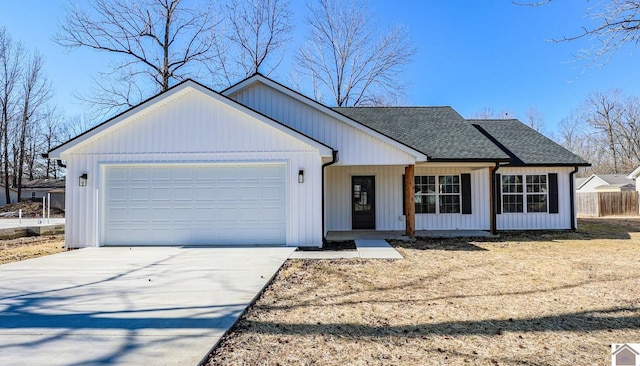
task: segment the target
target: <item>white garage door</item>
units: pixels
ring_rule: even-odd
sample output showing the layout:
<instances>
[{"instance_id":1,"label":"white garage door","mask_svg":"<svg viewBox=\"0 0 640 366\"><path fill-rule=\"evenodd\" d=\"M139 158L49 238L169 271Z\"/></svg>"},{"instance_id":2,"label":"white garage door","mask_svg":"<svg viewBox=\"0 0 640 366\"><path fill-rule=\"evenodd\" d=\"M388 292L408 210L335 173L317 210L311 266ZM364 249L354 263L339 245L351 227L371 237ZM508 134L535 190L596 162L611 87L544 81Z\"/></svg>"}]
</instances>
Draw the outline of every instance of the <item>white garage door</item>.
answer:
<instances>
[{"instance_id":1,"label":"white garage door","mask_svg":"<svg viewBox=\"0 0 640 366\"><path fill-rule=\"evenodd\" d=\"M237 244L286 244L286 176L284 164L255 165L251 164L234 165L139 165L106 167L105 177L102 245L214 245Z\"/></svg>"}]
</instances>

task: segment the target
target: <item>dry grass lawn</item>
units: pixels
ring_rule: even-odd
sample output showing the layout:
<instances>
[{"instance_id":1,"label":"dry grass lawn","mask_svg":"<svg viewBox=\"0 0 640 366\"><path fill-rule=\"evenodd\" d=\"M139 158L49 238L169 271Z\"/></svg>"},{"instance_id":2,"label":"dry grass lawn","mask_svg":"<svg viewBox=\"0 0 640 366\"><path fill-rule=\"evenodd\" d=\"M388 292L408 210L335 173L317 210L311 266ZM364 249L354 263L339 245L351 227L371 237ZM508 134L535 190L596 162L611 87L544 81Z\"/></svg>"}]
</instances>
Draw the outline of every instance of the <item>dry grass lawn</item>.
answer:
<instances>
[{"instance_id":1,"label":"dry grass lawn","mask_svg":"<svg viewBox=\"0 0 640 366\"><path fill-rule=\"evenodd\" d=\"M64 235L56 235L52 236L32 237L26 237L8 240L0 240L0 264L19 261L32 258L59 253L65 251L64 246Z\"/></svg>"},{"instance_id":2,"label":"dry grass lawn","mask_svg":"<svg viewBox=\"0 0 640 366\"><path fill-rule=\"evenodd\" d=\"M400 260L289 260L273 282L213 352L208 365L572 365L609 365L611 343L640 343L640 219L581 219L578 233L534 232L502 235L498 240L423 240L411 243L393 242L405 259Z\"/></svg>"}]
</instances>

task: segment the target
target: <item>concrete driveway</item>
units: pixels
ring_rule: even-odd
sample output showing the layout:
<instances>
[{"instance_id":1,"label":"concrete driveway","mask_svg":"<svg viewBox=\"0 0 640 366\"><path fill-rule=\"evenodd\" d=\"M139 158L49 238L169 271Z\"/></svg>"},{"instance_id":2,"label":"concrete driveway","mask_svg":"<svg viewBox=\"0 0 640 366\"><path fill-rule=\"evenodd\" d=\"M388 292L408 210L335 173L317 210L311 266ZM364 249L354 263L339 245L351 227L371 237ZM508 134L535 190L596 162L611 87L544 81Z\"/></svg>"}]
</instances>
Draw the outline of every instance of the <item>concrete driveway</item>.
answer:
<instances>
[{"instance_id":1,"label":"concrete driveway","mask_svg":"<svg viewBox=\"0 0 640 366\"><path fill-rule=\"evenodd\" d=\"M199 362L265 286L295 248L222 248L135 247L131 248L89 248L0 266L0 365L110 365L115 364L138 365L194 365Z\"/></svg>"}]
</instances>

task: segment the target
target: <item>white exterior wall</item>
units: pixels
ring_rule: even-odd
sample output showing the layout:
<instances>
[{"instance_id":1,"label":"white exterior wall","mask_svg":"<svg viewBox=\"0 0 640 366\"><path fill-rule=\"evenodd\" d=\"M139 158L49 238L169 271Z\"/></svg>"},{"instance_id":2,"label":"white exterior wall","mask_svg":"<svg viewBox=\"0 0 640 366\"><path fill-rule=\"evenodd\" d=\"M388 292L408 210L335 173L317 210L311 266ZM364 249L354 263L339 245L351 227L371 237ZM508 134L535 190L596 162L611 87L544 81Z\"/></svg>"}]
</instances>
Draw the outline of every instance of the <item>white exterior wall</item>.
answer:
<instances>
[{"instance_id":1,"label":"white exterior wall","mask_svg":"<svg viewBox=\"0 0 640 366\"><path fill-rule=\"evenodd\" d=\"M405 230L405 218L403 214L403 201L402 178L404 171L404 166L353 166L345 167L331 166L326 169L325 177L326 185L325 231L347 231L352 229L352 219L351 176L375 176L376 202L376 230ZM416 214L416 230L489 230L489 168L453 168L416 166L415 175L441 175L471 173L472 201L472 214L467 215L459 214Z\"/></svg>"},{"instance_id":2,"label":"white exterior wall","mask_svg":"<svg viewBox=\"0 0 640 366\"><path fill-rule=\"evenodd\" d=\"M490 230L490 225L489 176L489 168L479 168L474 170L467 168L436 168L416 166L415 173L416 176L430 175L459 175L463 173L469 173L471 176L471 192L472 214L416 214L416 230Z\"/></svg>"},{"instance_id":3,"label":"white exterior wall","mask_svg":"<svg viewBox=\"0 0 640 366\"><path fill-rule=\"evenodd\" d=\"M594 188L604 185L608 185L608 183L596 176L589 178L589 180L576 192L585 193L598 192L600 192Z\"/></svg>"},{"instance_id":4,"label":"white exterior wall","mask_svg":"<svg viewBox=\"0 0 640 366\"><path fill-rule=\"evenodd\" d=\"M321 212L322 208L320 194L322 157L317 149L230 106L212 99L197 91L188 91L170 103L157 105L131 117L84 144L60 155L67 161L66 207L67 219L66 243L68 247L99 246L101 212L97 207L104 207L97 202L102 199L100 190L104 185L103 168L110 164L161 163L181 163L278 162L286 162L288 175L287 190L287 245L320 246L322 241ZM78 177L84 173L89 174L87 187L78 187ZM298 169L304 169L304 183L298 183Z\"/></svg>"},{"instance_id":5,"label":"white exterior wall","mask_svg":"<svg viewBox=\"0 0 640 366\"><path fill-rule=\"evenodd\" d=\"M5 204L12 203L16 203L18 200L17 192L12 189L10 189L10 198L11 202L6 202L6 198L4 192L4 187L0 187L2 188L2 194L0 194L0 206L7 205ZM23 199L29 199L31 198L31 194L29 191L28 196L24 193L25 191L23 188ZM42 195L39 196L40 200L42 196ZM36 197L38 197L38 193L37 195L36 193Z\"/></svg>"},{"instance_id":6,"label":"white exterior wall","mask_svg":"<svg viewBox=\"0 0 640 366\"><path fill-rule=\"evenodd\" d=\"M497 230L523 230L546 229L571 229L571 216L570 195L569 174L573 169L570 167L501 167L497 173L502 175L515 174L539 174L558 173L558 214L540 213L502 213L497 215Z\"/></svg>"},{"instance_id":7,"label":"white exterior wall","mask_svg":"<svg viewBox=\"0 0 640 366\"><path fill-rule=\"evenodd\" d=\"M414 164L416 158L401 150L353 127L315 108L309 106L275 89L260 83L256 83L229 96L241 103L293 128L339 151L339 162L335 165L401 165Z\"/></svg>"}]
</instances>

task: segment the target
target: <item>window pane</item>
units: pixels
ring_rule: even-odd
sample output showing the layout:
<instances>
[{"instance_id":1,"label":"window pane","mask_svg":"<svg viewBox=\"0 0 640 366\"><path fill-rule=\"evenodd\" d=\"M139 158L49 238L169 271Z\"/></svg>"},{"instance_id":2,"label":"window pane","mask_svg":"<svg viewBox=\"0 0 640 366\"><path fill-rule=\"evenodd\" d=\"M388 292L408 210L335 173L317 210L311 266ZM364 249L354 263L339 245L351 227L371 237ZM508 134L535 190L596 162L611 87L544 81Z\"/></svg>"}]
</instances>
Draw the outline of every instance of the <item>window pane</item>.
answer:
<instances>
[{"instance_id":1,"label":"window pane","mask_svg":"<svg viewBox=\"0 0 640 366\"><path fill-rule=\"evenodd\" d=\"M547 212L547 196L543 194L534 194L530 195L527 195L527 212Z\"/></svg>"},{"instance_id":2,"label":"window pane","mask_svg":"<svg viewBox=\"0 0 640 366\"><path fill-rule=\"evenodd\" d=\"M517 175L502 175L502 193L522 193L523 188L522 185L522 177Z\"/></svg>"},{"instance_id":3,"label":"window pane","mask_svg":"<svg viewBox=\"0 0 640 366\"><path fill-rule=\"evenodd\" d=\"M460 195L440 195L440 205L439 207L440 213L460 213Z\"/></svg>"},{"instance_id":4,"label":"window pane","mask_svg":"<svg viewBox=\"0 0 640 366\"><path fill-rule=\"evenodd\" d=\"M523 195L503 195L502 199L503 203L503 213L516 213L523 212Z\"/></svg>"}]
</instances>

